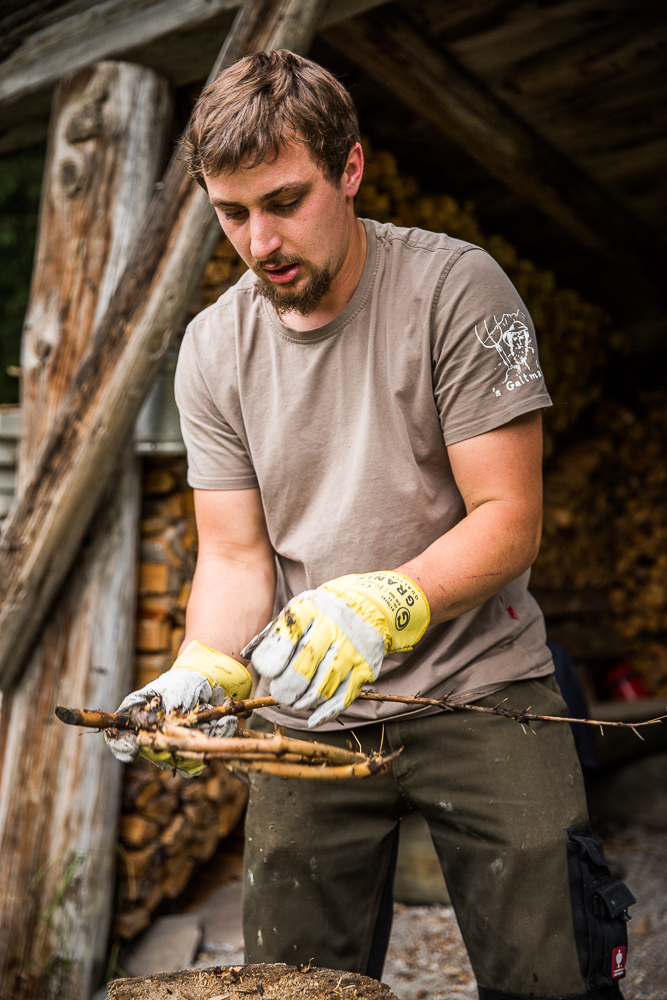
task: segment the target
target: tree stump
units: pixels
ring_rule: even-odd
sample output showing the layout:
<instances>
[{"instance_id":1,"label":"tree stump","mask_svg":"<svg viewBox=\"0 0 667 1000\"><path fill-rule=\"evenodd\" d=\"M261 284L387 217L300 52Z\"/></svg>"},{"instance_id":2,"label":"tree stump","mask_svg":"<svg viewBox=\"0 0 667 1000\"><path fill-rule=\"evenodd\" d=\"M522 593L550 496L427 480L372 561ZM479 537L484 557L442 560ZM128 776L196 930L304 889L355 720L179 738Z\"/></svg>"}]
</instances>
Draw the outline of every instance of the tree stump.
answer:
<instances>
[{"instance_id":1,"label":"tree stump","mask_svg":"<svg viewBox=\"0 0 667 1000\"><path fill-rule=\"evenodd\" d=\"M368 977L354 973L309 966L296 967L283 964L257 964L235 967L216 967L117 980L111 982L108 987L108 1000L171 1000L185 998L189 1000L245 1000L250 995L265 1000L370 1000L396 1000L396 996L388 986Z\"/></svg>"}]
</instances>

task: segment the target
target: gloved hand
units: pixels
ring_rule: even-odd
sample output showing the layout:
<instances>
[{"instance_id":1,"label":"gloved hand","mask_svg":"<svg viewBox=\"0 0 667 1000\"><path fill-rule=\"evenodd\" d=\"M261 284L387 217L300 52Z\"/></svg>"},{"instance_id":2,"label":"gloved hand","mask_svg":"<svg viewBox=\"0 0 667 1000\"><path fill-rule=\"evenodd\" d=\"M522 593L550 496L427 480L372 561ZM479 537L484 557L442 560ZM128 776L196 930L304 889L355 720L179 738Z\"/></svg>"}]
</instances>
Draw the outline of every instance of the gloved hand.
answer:
<instances>
[{"instance_id":1,"label":"gloved hand","mask_svg":"<svg viewBox=\"0 0 667 1000\"><path fill-rule=\"evenodd\" d=\"M363 685L376 680L384 657L390 653L409 650L423 635L430 621L430 610L427 599L418 585L394 571L345 576L326 583L314 590L301 593L290 601L276 620L250 642L240 655L252 657L252 663L259 674L272 679L270 693L280 705L291 705L296 710L316 709L308 721L308 728L314 728L335 718L358 696Z\"/></svg>"},{"instance_id":2,"label":"gloved hand","mask_svg":"<svg viewBox=\"0 0 667 1000\"><path fill-rule=\"evenodd\" d=\"M249 697L253 682L246 668L235 660L195 640L180 654L170 669L140 689L128 695L117 709L118 714L126 712L133 706L143 704L159 695L166 714L179 707L184 712L192 711L198 704L218 705L227 697L239 700ZM139 753L162 769L172 770L175 764L177 770L186 777L193 777L202 772L207 765L175 756L169 751L154 751L145 747L139 748L135 734L129 731L105 730L105 739L114 757L129 764ZM201 731L211 736L222 737L234 736L238 727L236 716L227 716L201 727Z\"/></svg>"}]
</instances>

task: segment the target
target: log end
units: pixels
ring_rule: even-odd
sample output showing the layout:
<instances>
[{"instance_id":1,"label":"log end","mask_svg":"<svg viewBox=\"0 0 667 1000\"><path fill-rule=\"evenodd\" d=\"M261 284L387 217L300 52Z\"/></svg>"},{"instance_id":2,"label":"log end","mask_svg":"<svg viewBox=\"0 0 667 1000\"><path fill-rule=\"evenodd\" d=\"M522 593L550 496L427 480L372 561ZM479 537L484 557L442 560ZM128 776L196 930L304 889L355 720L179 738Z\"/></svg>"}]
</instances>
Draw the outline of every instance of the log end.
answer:
<instances>
[{"instance_id":1,"label":"log end","mask_svg":"<svg viewBox=\"0 0 667 1000\"><path fill-rule=\"evenodd\" d=\"M312 1000L332 1000L341 996L366 1000L396 1000L396 996L387 985L356 973L320 968L311 965L298 967L281 964L258 964L232 967L216 967L111 981L108 987L108 1000L156 1000L176 992L193 1000L218 1000L222 996L231 999L244 994L253 994L258 997L269 996L274 1000L301 1000L305 994Z\"/></svg>"},{"instance_id":2,"label":"log end","mask_svg":"<svg viewBox=\"0 0 667 1000\"><path fill-rule=\"evenodd\" d=\"M55 714L59 721L68 725L80 725L79 717L80 713L78 710L63 706L57 706L55 709Z\"/></svg>"}]
</instances>

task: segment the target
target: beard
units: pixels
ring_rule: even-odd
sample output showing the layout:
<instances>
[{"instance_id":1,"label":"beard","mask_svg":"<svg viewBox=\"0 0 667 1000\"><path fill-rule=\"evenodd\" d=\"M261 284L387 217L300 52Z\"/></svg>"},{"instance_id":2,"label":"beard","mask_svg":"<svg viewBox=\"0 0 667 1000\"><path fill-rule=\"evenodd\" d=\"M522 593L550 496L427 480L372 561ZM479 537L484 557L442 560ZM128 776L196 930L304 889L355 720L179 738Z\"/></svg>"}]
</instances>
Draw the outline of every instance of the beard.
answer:
<instances>
[{"instance_id":1,"label":"beard","mask_svg":"<svg viewBox=\"0 0 667 1000\"><path fill-rule=\"evenodd\" d=\"M313 313L330 288L333 276L329 263L319 268L303 258L293 255L286 257L277 255L270 259L270 263L278 267L297 262L310 268L310 272L306 280L299 283L299 287L292 289L286 286L273 284L262 273L262 265L258 262L253 263L253 272L259 276L256 286L258 293L268 301L279 314L283 312L294 312L302 316L307 316Z\"/></svg>"}]
</instances>

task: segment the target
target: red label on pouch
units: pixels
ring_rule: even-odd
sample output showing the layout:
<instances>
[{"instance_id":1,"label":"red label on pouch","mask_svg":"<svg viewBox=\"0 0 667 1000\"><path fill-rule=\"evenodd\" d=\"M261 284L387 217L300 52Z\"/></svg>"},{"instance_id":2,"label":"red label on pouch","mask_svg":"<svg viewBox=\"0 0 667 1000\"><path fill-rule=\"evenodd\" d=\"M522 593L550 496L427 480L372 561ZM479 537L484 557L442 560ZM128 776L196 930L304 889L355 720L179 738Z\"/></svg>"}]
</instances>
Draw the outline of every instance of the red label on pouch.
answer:
<instances>
[{"instance_id":1,"label":"red label on pouch","mask_svg":"<svg viewBox=\"0 0 667 1000\"><path fill-rule=\"evenodd\" d=\"M626 946L620 946L613 949L612 954L612 964L611 975L612 979L621 978L625 976L626 950Z\"/></svg>"}]
</instances>

